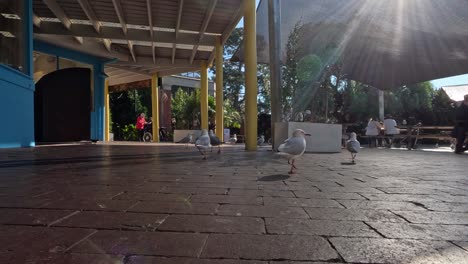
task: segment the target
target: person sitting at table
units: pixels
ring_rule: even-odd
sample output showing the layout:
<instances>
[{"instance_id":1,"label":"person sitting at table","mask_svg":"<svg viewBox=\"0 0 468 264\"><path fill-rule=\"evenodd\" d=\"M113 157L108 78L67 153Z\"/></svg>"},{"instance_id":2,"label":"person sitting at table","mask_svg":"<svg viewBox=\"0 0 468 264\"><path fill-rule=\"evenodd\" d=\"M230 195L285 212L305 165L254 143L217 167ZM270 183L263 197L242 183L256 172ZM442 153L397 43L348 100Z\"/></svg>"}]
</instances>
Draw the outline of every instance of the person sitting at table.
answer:
<instances>
[{"instance_id":1,"label":"person sitting at table","mask_svg":"<svg viewBox=\"0 0 468 264\"><path fill-rule=\"evenodd\" d=\"M371 147L375 147L377 144L377 137L380 133L381 127L380 123L372 118L370 118L366 128L365 136L369 136L369 146Z\"/></svg>"},{"instance_id":2,"label":"person sitting at table","mask_svg":"<svg viewBox=\"0 0 468 264\"><path fill-rule=\"evenodd\" d=\"M400 132L398 128L396 127L397 125L396 121L389 115L388 114L384 120L384 127L387 144L388 145L386 146L390 148L394 142L393 136L399 134L400 134Z\"/></svg>"},{"instance_id":3,"label":"person sitting at table","mask_svg":"<svg viewBox=\"0 0 468 264\"><path fill-rule=\"evenodd\" d=\"M456 124L454 128L454 134L456 137L457 141L455 149L455 154L460 154L467 150L468 150L468 146L464 146L464 142L466 137L466 133L468 130L468 94L466 94L463 101L459 107L457 108L456 115Z\"/></svg>"}]
</instances>

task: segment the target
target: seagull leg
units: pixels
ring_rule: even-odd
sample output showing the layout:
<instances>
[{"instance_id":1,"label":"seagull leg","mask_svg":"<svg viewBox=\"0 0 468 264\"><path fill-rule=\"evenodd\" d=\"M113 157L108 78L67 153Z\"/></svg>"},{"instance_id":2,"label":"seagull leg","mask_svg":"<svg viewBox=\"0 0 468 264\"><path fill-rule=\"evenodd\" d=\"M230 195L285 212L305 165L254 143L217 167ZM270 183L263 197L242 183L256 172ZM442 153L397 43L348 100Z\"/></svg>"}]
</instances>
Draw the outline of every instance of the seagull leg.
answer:
<instances>
[{"instance_id":1,"label":"seagull leg","mask_svg":"<svg viewBox=\"0 0 468 264\"><path fill-rule=\"evenodd\" d=\"M290 164L290 159L288 159L288 163L290 166L291 162Z\"/></svg>"},{"instance_id":2,"label":"seagull leg","mask_svg":"<svg viewBox=\"0 0 468 264\"><path fill-rule=\"evenodd\" d=\"M221 153L220 144L218 147L218 152L216 153L220 154Z\"/></svg>"},{"instance_id":3,"label":"seagull leg","mask_svg":"<svg viewBox=\"0 0 468 264\"><path fill-rule=\"evenodd\" d=\"M292 166L294 169L298 169L297 168L294 164L295 160L293 158L292 162Z\"/></svg>"}]
</instances>

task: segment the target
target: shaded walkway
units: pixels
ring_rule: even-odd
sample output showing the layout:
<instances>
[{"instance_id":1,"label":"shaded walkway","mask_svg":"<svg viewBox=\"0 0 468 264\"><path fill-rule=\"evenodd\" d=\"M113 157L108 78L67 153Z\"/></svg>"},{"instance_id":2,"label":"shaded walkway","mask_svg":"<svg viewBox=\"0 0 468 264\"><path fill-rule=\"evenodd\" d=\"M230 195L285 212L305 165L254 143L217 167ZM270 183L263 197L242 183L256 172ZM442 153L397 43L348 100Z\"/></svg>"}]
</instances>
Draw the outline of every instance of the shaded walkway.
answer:
<instances>
[{"instance_id":1,"label":"shaded walkway","mask_svg":"<svg viewBox=\"0 0 468 264\"><path fill-rule=\"evenodd\" d=\"M286 174L289 168L284 160L275 159L267 148L254 152L244 152L241 147L225 147L223 155L211 154L207 162L192 148L187 150L182 146L160 145L91 145L40 147L32 149L0 150L0 263L161 263L165 264L300 263L324 262L333 263L468 263L468 169L467 156L447 153L407 151L365 150L358 157L358 165L346 165L348 154L307 154L298 162L299 174L291 177Z\"/></svg>"}]
</instances>

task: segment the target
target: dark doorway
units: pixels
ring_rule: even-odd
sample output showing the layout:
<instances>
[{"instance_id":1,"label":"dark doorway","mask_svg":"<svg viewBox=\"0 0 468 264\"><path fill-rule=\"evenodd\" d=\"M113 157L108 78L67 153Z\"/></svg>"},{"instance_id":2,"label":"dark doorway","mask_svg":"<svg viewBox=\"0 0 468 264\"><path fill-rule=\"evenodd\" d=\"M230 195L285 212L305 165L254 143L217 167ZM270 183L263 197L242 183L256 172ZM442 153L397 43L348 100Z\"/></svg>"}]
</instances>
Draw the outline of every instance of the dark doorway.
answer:
<instances>
[{"instance_id":1,"label":"dark doorway","mask_svg":"<svg viewBox=\"0 0 468 264\"><path fill-rule=\"evenodd\" d=\"M91 104L91 70L86 68L67 68L50 73L41 78L36 84L34 103L35 107L35 138L36 142L66 142L86 140L90 140L90 136L91 124L90 120Z\"/></svg>"}]
</instances>

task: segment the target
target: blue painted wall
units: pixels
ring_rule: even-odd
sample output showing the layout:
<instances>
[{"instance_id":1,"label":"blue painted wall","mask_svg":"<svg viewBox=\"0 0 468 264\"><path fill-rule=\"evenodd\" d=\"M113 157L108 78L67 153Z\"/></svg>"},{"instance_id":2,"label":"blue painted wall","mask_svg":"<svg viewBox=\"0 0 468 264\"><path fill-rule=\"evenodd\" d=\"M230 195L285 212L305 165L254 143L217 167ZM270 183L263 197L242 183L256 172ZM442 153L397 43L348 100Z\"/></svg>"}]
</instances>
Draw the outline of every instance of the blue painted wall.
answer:
<instances>
[{"instance_id":1,"label":"blue painted wall","mask_svg":"<svg viewBox=\"0 0 468 264\"><path fill-rule=\"evenodd\" d=\"M33 73L32 42L33 27L32 18L32 0L23 0L25 3L25 11L23 20L25 45L24 52L26 56L25 68L26 75L9 67L0 64L0 148L28 147L35 145L34 140L34 82L32 78Z\"/></svg>"},{"instance_id":2,"label":"blue painted wall","mask_svg":"<svg viewBox=\"0 0 468 264\"><path fill-rule=\"evenodd\" d=\"M0 131L0 148L28 147L35 145L34 140L34 82L32 78L9 67L0 64L0 122L1 126Z\"/></svg>"}]
</instances>

